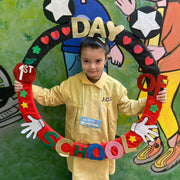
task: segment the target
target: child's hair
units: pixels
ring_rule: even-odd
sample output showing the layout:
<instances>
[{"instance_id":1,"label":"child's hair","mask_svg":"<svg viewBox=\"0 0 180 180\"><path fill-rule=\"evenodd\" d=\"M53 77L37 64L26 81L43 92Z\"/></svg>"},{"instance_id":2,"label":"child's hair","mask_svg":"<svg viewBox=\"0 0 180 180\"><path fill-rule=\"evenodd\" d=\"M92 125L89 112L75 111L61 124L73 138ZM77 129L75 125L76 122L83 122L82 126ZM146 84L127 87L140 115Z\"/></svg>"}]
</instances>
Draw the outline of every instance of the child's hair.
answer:
<instances>
[{"instance_id":1,"label":"child's hair","mask_svg":"<svg viewBox=\"0 0 180 180\"><path fill-rule=\"evenodd\" d=\"M97 49L101 48L105 50L105 55L106 57L109 52L110 52L110 48L108 42L104 39L100 37L86 37L81 41L80 48L80 55L81 57L81 52L83 48L85 48L89 47L93 49Z\"/></svg>"}]
</instances>

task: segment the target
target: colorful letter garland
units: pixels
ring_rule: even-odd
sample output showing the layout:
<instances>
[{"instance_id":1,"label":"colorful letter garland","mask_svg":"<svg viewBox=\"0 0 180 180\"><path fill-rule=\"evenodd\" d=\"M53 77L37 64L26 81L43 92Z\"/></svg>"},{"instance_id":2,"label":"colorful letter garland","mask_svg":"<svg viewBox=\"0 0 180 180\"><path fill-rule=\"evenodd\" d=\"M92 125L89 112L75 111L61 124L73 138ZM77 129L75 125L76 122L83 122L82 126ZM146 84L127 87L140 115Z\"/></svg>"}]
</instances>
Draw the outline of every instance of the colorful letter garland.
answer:
<instances>
[{"instance_id":1,"label":"colorful letter garland","mask_svg":"<svg viewBox=\"0 0 180 180\"><path fill-rule=\"evenodd\" d=\"M56 150L58 154L64 157L74 156L96 160L103 160L104 158L115 159L121 158L123 154L135 151L137 146L142 142L142 138L134 132L130 131L116 140L102 144L97 144L85 145L77 143L63 137L53 130L42 118L39 114L37 110L33 99L32 88L32 83L36 77L36 73L35 69L41 60L54 46L67 39L74 38L71 25L72 22L62 25L57 26L47 31L40 36L33 44L30 48L22 63L17 64L14 70L14 75L17 80L23 83L23 90L18 93L19 107L23 117L26 122L31 122L31 119L37 120L42 126L37 135L47 146ZM128 31L121 29L120 33L115 36L114 42L120 45L132 54L142 69L143 73L143 77L140 78L138 82L139 87L142 88L141 83L143 78L146 78L147 83L148 87L146 91L148 91L148 96L145 110L141 118L138 122L142 122L145 117L148 117L148 122L145 124L156 124L162 105L159 101L156 101L155 97L157 93L161 88L165 87L165 84L161 83L162 79L166 79L166 77L159 75L159 70L157 65L152 55L145 45ZM106 28L105 29L107 34L114 31L113 30ZM83 31L83 27L77 25L79 32ZM114 25L110 27L115 28Z\"/></svg>"}]
</instances>

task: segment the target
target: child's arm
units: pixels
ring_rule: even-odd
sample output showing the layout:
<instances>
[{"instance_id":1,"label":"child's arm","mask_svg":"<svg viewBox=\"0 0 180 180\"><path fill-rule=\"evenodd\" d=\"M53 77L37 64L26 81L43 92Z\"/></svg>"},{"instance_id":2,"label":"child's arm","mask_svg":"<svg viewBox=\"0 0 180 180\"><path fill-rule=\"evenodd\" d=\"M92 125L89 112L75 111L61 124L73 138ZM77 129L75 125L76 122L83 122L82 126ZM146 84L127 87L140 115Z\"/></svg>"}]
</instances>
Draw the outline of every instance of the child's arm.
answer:
<instances>
[{"instance_id":1,"label":"child's arm","mask_svg":"<svg viewBox=\"0 0 180 180\"><path fill-rule=\"evenodd\" d=\"M42 105L47 106L57 106L63 104L64 104L63 92L62 88L63 89L62 85L58 86L54 86L54 87L50 89L44 88L34 85L32 87L33 97L35 100L37 102Z\"/></svg>"},{"instance_id":2,"label":"child's arm","mask_svg":"<svg viewBox=\"0 0 180 180\"><path fill-rule=\"evenodd\" d=\"M32 87L33 95L34 99L40 104L46 106L57 106L63 104L64 104L63 91L63 82L60 86L56 86L50 89L42 88L38 86L33 85ZM23 89L23 84L21 82L15 81L14 85L14 89L16 93L17 93Z\"/></svg>"},{"instance_id":3,"label":"child's arm","mask_svg":"<svg viewBox=\"0 0 180 180\"><path fill-rule=\"evenodd\" d=\"M148 99L144 98L137 100L132 100L128 98L127 93L127 89L126 91L125 87L122 95L119 101L118 107L120 111L121 112L126 115L131 116L137 116L143 113L144 109L145 109L146 101ZM156 97L156 99L162 103L165 103L166 102L167 94L166 88L162 91L160 91Z\"/></svg>"},{"instance_id":4,"label":"child's arm","mask_svg":"<svg viewBox=\"0 0 180 180\"><path fill-rule=\"evenodd\" d=\"M127 91L125 88L124 90L118 104L118 108L120 112L128 116L137 116L143 113L146 104L147 98L143 98L138 100L129 99L127 95Z\"/></svg>"}]
</instances>

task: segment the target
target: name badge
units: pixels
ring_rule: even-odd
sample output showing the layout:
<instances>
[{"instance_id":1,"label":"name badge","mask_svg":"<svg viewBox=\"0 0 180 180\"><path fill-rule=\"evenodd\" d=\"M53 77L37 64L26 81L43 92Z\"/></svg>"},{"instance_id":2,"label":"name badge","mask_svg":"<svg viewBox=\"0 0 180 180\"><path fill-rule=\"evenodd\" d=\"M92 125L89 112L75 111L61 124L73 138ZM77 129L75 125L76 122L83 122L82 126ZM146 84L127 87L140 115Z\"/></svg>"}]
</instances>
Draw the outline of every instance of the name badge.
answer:
<instances>
[{"instance_id":1,"label":"name badge","mask_svg":"<svg viewBox=\"0 0 180 180\"><path fill-rule=\"evenodd\" d=\"M97 120L85 117L82 116L80 119L79 124L85 126L93 128L98 129L100 128L101 122L100 120Z\"/></svg>"}]
</instances>

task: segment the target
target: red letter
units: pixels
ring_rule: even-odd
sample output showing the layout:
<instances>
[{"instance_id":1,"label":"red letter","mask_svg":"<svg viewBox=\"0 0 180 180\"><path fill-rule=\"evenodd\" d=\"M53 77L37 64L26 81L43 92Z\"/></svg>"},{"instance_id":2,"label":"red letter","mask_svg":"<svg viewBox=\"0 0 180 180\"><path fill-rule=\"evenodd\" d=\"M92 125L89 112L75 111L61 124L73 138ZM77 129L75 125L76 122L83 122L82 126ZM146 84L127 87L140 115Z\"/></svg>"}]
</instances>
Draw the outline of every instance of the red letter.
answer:
<instances>
[{"instance_id":1,"label":"red letter","mask_svg":"<svg viewBox=\"0 0 180 180\"><path fill-rule=\"evenodd\" d=\"M145 74L140 75L137 80L137 84L139 89L146 92L150 92L153 91L153 90L155 86L155 79L153 75L147 73L143 73ZM142 82L144 78L149 78L151 80L150 83L149 88L148 86L146 90L142 85Z\"/></svg>"},{"instance_id":2,"label":"red letter","mask_svg":"<svg viewBox=\"0 0 180 180\"><path fill-rule=\"evenodd\" d=\"M165 82L164 84L162 80L165 79L163 80L167 80L167 76L161 75L160 74L157 78L157 81L155 89L154 96L156 96L160 90L160 88L165 88L166 86Z\"/></svg>"}]
</instances>

